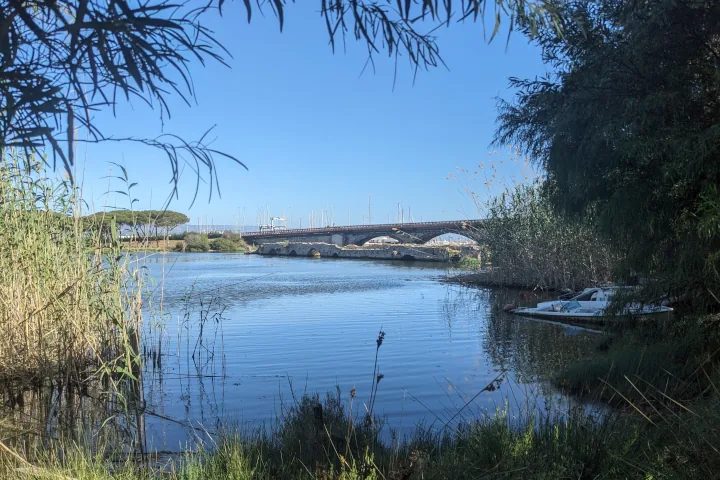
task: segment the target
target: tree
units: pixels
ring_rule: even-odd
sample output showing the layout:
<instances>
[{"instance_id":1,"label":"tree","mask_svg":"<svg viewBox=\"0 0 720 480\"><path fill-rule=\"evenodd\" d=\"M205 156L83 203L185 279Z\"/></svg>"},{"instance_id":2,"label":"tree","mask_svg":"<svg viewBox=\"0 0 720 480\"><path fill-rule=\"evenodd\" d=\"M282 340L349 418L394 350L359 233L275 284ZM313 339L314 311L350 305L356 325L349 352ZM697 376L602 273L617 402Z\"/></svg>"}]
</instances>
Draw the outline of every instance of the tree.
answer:
<instances>
[{"instance_id":1,"label":"tree","mask_svg":"<svg viewBox=\"0 0 720 480\"><path fill-rule=\"evenodd\" d=\"M161 211L155 217L155 227L165 228L165 236L168 237L170 230L171 230L178 226L189 222L190 220L187 215L177 212L167 210ZM157 229L156 231L156 241L157 239Z\"/></svg>"},{"instance_id":2,"label":"tree","mask_svg":"<svg viewBox=\"0 0 720 480\"><path fill-rule=\"evenodd\" d=\"M52 167L60 163L71 177L74 163L74 143L83 141L98 142L137 142L162 151L169 161L175 187L179 177L179 163L184 157L194 162L198 176L203 168L210 176L210 193L218 185L215 158L224 157L244 166L239 160L208 145L203 134L197 141L188 141L171 134L164 134L154 138L120 138L104 134L93 121L93 111L104 108L114 108L122 100L137 99L159 109L160 119L170 115L167 100L170 94L178 95L188 102L195 96L191 76L191 62L224 61L228 53L202 23L210 12L222 13L225 0L207 0L203 3L190 2L177 4L161 0L132 1L128 0L0 0L0 150L11 147L48 151ZM459 20L484 18L488 1L493 7L494 26L491 38L498 33L502 11L510 23L509 32L517 20L540 26L557 23L555 4L547 0L461 0L457 2L430 0L385 1L369 0L316 0L326 26L332 48L349 36L366 44L370 64L381 49L397 60L400 55L406 55L414 69L427 68L443 63L432 31L440 25ZM247 21L265 10L271 9L282 31L288 0L244 2ZM86 130L88 138L76 136L77 129Z\"/></svg>"},{"instance_id":3,"label":"tree","mask_svg":"<svg viewBox=\"0 0 720 480\"><path fill-rule=\"evenodd\" d=\"M545 60L555 71L546 78L530 80L511 79L511 86L520 89L514 102L501 102L496 142L517 144L546 170L549 190L556 208L570 215L597 214L599 227L626 256L624 273L638 273L658 282L662 288L681 293L692 292L707 300L720 295L720 196L716 187L720 180L720 2L691 0L642 2L631 0L597 0L586 2L569 2L563 6L562 18L573 18L562 25L563 35L543 27L536 36Z\"/></svg>"},{"instance_id":4,"label":"tree","mask_svg":"<svg viewBox=\"0 0 720 480\"><path fill-rule=\"evenodd\" d=\"M99 212L82 218L89 229L96 229L107 230L113 220L119 229L128 228L132 229L139 237L147 239L150 233L155 232L156 241L159 241L157 230L159 228L166 228L166 237L170 230L191 220L186 215L179 212L167 210L144 210L140 211L122 210L107 212Z\"/></svg>"}]
</instances>

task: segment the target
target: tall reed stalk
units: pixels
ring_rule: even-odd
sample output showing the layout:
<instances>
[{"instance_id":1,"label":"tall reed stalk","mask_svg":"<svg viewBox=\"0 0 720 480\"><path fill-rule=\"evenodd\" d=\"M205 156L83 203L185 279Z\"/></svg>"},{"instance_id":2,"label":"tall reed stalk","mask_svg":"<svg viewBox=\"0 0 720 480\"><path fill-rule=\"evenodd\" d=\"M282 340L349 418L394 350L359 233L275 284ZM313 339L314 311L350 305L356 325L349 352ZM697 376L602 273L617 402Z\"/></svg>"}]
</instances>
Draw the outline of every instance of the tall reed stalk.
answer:
<instances>
[{"instance_id":1,"label":"tall reed stalk","mask_svg":"<svg viewBox=\"0 0 720 480\"><path fill-rule=\"evenodd\" d=\"M0 317L0 381L20 392L48 384L57 390L69 387L87 391L89 387L125 407L142 402L140 380L140 336L142 321L140 290L145 280L127 256L121 254L115 224L111 223L109 245L101 237L100 231L80 222L81 205L78 193L69 182L48 177L39 159L5 150L0 169Z\"/></svg>"},{"instance_id":2,"label":"tall reed stalk","mask_svg":"<svg viewBox=\"0 0 720 480\"><path fill-rule=\"evenodd\" d=\"M581 221L565 217L554 208L543 191L545 187L543 175L534 169L527 158L523 158L516 148L509 147L507 155L491 151L488 161L478 164L475 169L458 169L458 173L447 177L461 183L465 195L473 202L480 218L487 219L482 226L469 233L484 248L483 260L489 259L491 279L498 284L542 289L581 288L611 281L620 255L597 232L591 216Z\"/></svg>"}]
</instances>

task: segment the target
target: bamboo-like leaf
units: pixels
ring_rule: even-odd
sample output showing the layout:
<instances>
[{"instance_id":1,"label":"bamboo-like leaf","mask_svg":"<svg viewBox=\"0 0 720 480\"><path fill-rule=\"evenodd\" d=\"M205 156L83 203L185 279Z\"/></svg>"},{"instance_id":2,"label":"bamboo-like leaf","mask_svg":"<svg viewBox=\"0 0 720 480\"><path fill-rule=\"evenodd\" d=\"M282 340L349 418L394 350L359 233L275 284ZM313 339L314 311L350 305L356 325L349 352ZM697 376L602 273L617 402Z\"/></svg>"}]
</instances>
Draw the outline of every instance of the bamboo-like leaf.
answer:
<instances>
[{"instance_id":1,"label":"bamboo-like leaf","mask_svg":"<svg viewBox=\"0 0 720 480\"><path fill-rule=\"evenodd\" d=\"M245 7L247 15L247 19L248 23L250 23L252 16L252 8L250 4L250 0L243 0L244 2Z\"/></svg>"},{"instance_id":2,"label":"bamboo-like leaf","mask_svg":"<svg viewBox=\"0 0 720 480\"><path fill-rule=\"evenodd\" d=\"M275 5L276 11L278 17L280 30L282 33L284 22L284 7L282 1L283 0L273 0Z\"/></svg>"}]
</instances>

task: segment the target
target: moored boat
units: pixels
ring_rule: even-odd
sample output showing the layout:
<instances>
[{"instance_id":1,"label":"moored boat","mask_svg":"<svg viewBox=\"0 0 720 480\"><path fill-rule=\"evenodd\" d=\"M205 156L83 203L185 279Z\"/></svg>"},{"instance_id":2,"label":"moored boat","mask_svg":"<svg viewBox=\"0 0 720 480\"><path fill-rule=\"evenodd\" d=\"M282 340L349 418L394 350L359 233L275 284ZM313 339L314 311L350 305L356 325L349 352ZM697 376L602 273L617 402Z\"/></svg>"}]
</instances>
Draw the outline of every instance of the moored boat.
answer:
<instances>
[{"instance_id":1,"label":"moored boat","mask_svg":"<svg viewBox=\"0 0 720 480\"><path fill-rule=\"evenodd\" d=\"M569 298L560 297L556 300L538 303L536 307L522 307L513 309L509 312L517 315L557 320L572 319L604 320L616 317L654 315L673 312L672 308L666 306L642 304L634 302L628 303L617 312L613 312L611 308L612 299L617 293L632 287L597 287L595 288L586 288L580 293Z\"/></svg>"}]
</instances>

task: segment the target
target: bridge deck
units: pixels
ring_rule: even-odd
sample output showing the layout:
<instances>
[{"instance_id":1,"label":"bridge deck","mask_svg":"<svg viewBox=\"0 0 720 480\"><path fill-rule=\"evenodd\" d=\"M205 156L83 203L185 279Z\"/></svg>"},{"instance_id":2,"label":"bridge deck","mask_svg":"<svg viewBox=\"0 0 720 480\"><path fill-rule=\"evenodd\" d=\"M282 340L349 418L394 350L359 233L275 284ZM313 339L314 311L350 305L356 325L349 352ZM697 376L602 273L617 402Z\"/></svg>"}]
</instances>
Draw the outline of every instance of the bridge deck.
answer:
<instances>
[{"instance_id":1,"label":"bridge deck","mask_svg":"<svg viewBox=\"0 0 720 480\"><path fill-rule=\"evenodd\" d=\"M366 225L344 226L337 226L318 228L277 230L273 231L255 232L242 233L242 237L262 237L276 235L281 236L285 235L335 233L362 231L389 230L398 229L418 229L431 230L436 228L441 229L451 227L455 228L480 224L483 220L459 220L453 221L418 222L398 224L380 224Z\"/></svg>"}]
</instances>

